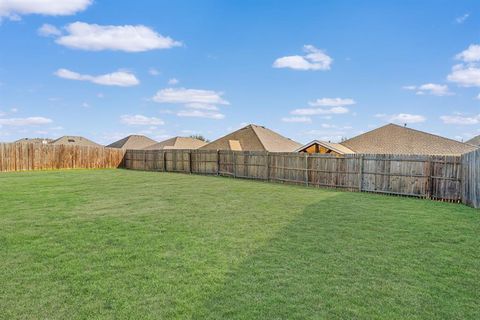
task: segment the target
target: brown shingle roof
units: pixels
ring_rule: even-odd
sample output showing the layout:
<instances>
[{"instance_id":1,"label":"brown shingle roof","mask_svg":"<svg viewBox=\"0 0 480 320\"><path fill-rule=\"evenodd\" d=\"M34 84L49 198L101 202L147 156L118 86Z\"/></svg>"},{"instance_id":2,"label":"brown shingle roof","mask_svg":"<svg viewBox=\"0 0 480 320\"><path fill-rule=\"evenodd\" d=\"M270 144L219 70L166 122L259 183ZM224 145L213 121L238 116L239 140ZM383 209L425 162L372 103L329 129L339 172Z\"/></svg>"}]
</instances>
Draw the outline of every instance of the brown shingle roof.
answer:
<instances>
[{"instance_id":1,"label":"brown shingle roof","mask_svg":"<svg viewBox=\"0 0 480 320\"><path fill-rule=\"evenodd\" d=\"M52 142L53 140L54 139L44 138L24 138L14 141L14 143L25 143L42 144L47 144Z\"/></svg>"},{"instance_id":2,"label":"brown shingle roof","mask_svg":"<svg viewBox=\"0 0 480 320\"><path fill-rule=\"evenodd\" d=\"M59 138L50 142L50 144L57 145L67 145L86 146L97 147L101 147L101 145L94 142L86 138L79 136L63 136Z\"/></svg>"},{"instance_id":3,"label":"brown shingle roof","mask_svg":"<svg viewBox=\"0 0 480 320\"><path fill-rule=\"evenodd\" d=\"M113 148L141 150L158 142L154 140L142 135L130 135L113 143L107 146L108 147Z\"/></svg>"},{"instance_id":4,"label":"brown shingle roof","mask_svg":"<svg viewBox=\"0 0 480 320\"><path fill-rule=\"evenodd\" d=\"M292 152L302 145L273 131L264 127L251 124L216 140L200 148L204 150L231 150L231 145L237 145L239 143L243 151L259 151L282 152Z\"/></svg>"},{"instance_id":5,"label":"brown shingle roof","mask_svg":"<svg viewBox=\"0 0 480 320\"><path fill-rule=\"evenodd\" d=\"M174 137L150 146L143 149L147 150L151 150L174 149L197 149L207 144L207 143L201 140L193 138L187 137Z\"/></svg>"},{"instance_id":6,"label":"brown shingle roof","mask_svg":"<svg viewBox=\"0 0 480 320\"><path fill-rule=\"evenodd\" d=\"M477 136L467 141L466 143L469 144L477 146L480 146L480 135Z\"/></svg>"},{"instance_id":7,"label":"brown shingle roof","mask_svg":"<svg viewBox=\"0 0 480 320\"><path fill-rule=\"evenodd\" d=\"M439 136L393 124L389 124L347 140L340 143L357 153L398 154L442 155L458 155L472 151L477 148L468 144Z\"/></svg>"}]
</instances>

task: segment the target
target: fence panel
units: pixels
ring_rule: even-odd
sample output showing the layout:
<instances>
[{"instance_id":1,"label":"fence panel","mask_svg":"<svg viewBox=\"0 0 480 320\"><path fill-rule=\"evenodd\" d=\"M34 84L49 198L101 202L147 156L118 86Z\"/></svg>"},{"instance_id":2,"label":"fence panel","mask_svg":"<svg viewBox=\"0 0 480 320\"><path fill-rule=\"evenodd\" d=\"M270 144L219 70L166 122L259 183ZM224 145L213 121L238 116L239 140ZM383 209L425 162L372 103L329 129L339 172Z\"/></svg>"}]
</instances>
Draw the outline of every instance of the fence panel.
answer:
<instances>
[{"instance_id":1,"label":"fence panel","mask_svg":"<svg viewBox=\"0 0 480 320\"><path fill-rule=\"evenodd\" d=\"M166 171L171 172L180 172L189 173L191 172L190 163L190 158L191 150L171 149L173 150L162 150L165 154L166 167Z\"/></svg>"},{"instance_id":2,"label":"fence panel","mask_svg":"<svg viewBox=\"0 0 480 320\"><path fill-rule=\"evenodd\" d=\"M6 144L0 144L0 172L35 170L89 168L116 168L123 165L125 150L99 147L70 146L66 145L50 145L26 143L10 143Z\"/></svg>"},{"instance_id":3,"label":"fence panel","mask_svg":"<svg viewBox=\"0 0 480 320\"><path fill-rule=\"evenodd\" d=\"M218 174L219 170L219 152L212 150L191 150L191 163L192 173L203 174Z\"/></svg>"},{"instance_id":4,"label":"fence panel","mask_svg":"<svg viewBox=\"0 0 480 320\"><path fill-rule=\"evenodd\" d=\"M475 208L480 208L480 148L467 154L462 155L462 167L461 171L462 181L462 202L466 204Z\"/></svg>"},{"instance_id":5,"label":"fence panel","mask_svg":"<svg viewBox=\"0 0 480 320\"><path fill-rule=\"evenodd\" d=\"M290 183L297 184L301 184L308 185L308 165L307 167L308 155L301 153L269 153L269 179L272 181L277 181Z\"/></svg>"}]
</instances>

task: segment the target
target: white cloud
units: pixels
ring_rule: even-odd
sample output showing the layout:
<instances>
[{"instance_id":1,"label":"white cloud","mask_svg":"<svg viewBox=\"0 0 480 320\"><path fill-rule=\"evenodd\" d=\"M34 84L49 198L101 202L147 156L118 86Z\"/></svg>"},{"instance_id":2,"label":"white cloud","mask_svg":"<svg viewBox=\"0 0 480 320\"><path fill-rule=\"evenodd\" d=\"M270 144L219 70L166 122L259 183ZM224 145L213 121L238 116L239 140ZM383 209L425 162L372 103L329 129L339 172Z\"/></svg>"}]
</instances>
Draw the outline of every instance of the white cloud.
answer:
<instances>
[{"instance_id":1,"label":"white cloud","mask_svg":"<svg viewBox=\"0 0 480 320\"><path fill-rule=\"evenodd\" d=\"M26 118L6 118L0 119L0 125L11 126L22 126L39 125L48 124L53 122L52 120L44 117L28 117Z\"/></svg>"},{"instance_id":2,"label":"white cloud","mask_svg":"<svg viewBox=\"0 0 480 320\"><path fill-rule=\"evenodd\" d=\"M461 60L465 62L473 62L480 61L480 45L472 44L471 44L468 48L455 56L456 60Z\"/></svg>"},{"instance_id":3,"label":"white cloud","mask_svg":"<svg viewBox=\"0 0 480 320\"><path fill-rule=\"evenodd\" d=\"M96 76L89 75L85 74L81 74L65 69L60 69L55 72L57 76L65 79L83 81L89 81L96 84L112 86L120 86L125 87L138 85L140 83L134 74L128 72L120 71L115 72L107 74Z\"/></svg>"},{"instance_id":4,"label":"white cloud","mask_svg":"<svg viewBox=\"0 0 480 320\"><path fill-rule=\"evenodd\" d=\"M179 80L175 78L172 78L168 80L168 84L171 85L175 85L179 83Z\"/></svg>"},{"instance_id":5,"label":"white cloud","mask_svg":"<svg viewBox=\"0 0 480 320\"><path fill-rule=\"evenodd\" d=\"M472 86L480 87L480 68L473 64L467 65L461 64L457 64L452 68L452 72L447 76L448 81L454 82L461 86L468 87L474 87Z\"/></svg>"},{"instance_id":6,"label":"white cloud","mask_svg":"<svg viewBox=\"0 0 480 320\"><path fill-rule=\"evenodd\" d=\"M323 50L318 49L311 45L306 45L302 48L306 54L302 56L299 55L287 56L276 59L273 64L273 68L289 68L297 70L329 70L332 63L333 59L322 51Z\"/></svg>"},{"instance_id":7,"label":"white cloud","mask_svg":"<svg viewBox=\"0 0 480 320\"><path fill-rule=\"evenodd\" d=\"M220 104L224 105L228 105L230 103L222 98L223 93L209 90L190 89L180 88L168 88L158 91L153 98L154 101L160 103L183 104L193 103L197 103L215 105Z\"/></svg>"},{"instance_id":8,"label":"white cloud","mask_svg":"<svg viewBox=\"0 0 480 320\"><path fill-rule=\"evenodd\" d=\"M222 97L224 93L210 90L191 89L179 88L167 88L158 91L152 100L159 103L182 104L185 109L174 113L180 117L195 117L215 119L222 119L226 116L218 111L219 109L217 105L229 105L229 102ZM172 112L169 110L163 110L163 112Z\"/></svg>"},{"instance_id":9,"label":"white cloud","mask_svg":"<svg viewBox=\"0 0 480 320\"><path fill-rule=\"evenodd\" d=\"M112 50L130 52L140 52L157 49L167 49L183 45L169 37L166 37L143 25L126 25L120 26L91 24L80 22L75 22L65 27L68 34L60 37L55 41L59 44L71 48L91 51Z\"/></svg>"},{"instance_id":10,"label":"white cloud","mask_svg":"<svg viewBox=\"0 0 480 320\"><path fill-rule=\"evenodd\" d=\"M376 115L376 117L383 117L390 122L403 124L406 123L421 123L426 121L426 119L424 116L420 115L403 113L398 113L400 114L386 115Z\"/></svg>"},{"instance_id":11,"label":"white cloud","mask_svg":"<svg viewBox=\"0 0 480 320\"><path fill-rule=\"evenodd\" d=\"M119 118L121 118L121 122L128 125L137 125L141 126L164 125L164 121L161 119L154 117L149 117L141 115L123 115Z\"/></svg>"},{"instance_id":12,"label":"white cloud","mask_svg":"<svg viewBox=\"0 0 480 320\"><path fill-rule=\"evenodd\" d=\"M321 98L323 99L318 99L314 101L309 102L309 105L315 107L343 107L356 104L354 100L349 98L345 99L341 98Z\"/></svg>"},{"instance_id":13,"label":"white cloud","mask_svg":"<svg viewBox=\"0 0 480 320\"><path fill-rule=\"evenodd\" d=\"M480 115L470 116L466 116L459 114L455 114L457 115L449 115L441 116L440 119L446 124L467 125L472 125L479 124L480 122Z\"/></svg>"},{"instance_id":14,"label":"white cloud","mask_svg":"<svg viewBox=\"0 0 480 320\"><path fill-rule=\"evenodd\" d=\"M330 108L303 108L292 110L290 114L307 116L312 115L318 115L339 114L344 114L349 112L349 109L344 107L334 107Z\"/></svg>"},{"instance_id":15,"label":"white cloud","mask_svg":"<svg viewBox=\"0 0 480 320\"><path fill-rule=\"evenodd\" d=\"M45 37L52 36L57 36L61 35L61 31L59 29L52 25L48 24L43 24L38 30L38 34Z\"/></svg>"},{"instance_id":16,"label":"white cloud","mask_svg":"<svg viewBox=\"0 0 480 320\"><path fill-rule=\"evenodd\" d=\"M193 117L206 118L219 120L225 118L225 115L221 114L222 113L208 111L194 110L182 110L177 113L177 116L182 117Z\"/></svg>"},{"instance_id":17,"label":"white cloud","mask_svg":"<svg viewBox=\"0 0 480 320\"><path fill-rule=\"evenodd\" d=\"M310 117L304 116L301 116L297 117L286 117L282 118L283 123L284 122L291 123L311 123L312 121Z\"/></svg>"},{"instance_id":18,"label":"white cloud","mask_svg":"<svg viewBox=\"0 0 480 320\"><path fill-rule=\"evenodd\" d=\"M416 91L416 94L419 95L428 94L438 96L444 96L453 95L453 93L449 91L449 89L447 85L436 84L432 83L428 83L418 86L411 85L407 86L404 86L403 89L407 90Z\"/></svg>"},{"instance_id":19,"label":"white cloud","mask_svg":"<svg viewBox=\"0 0 480 320\"><path fill-rule=\"evenodd\" d=\"M13 20L19 20L21 15L36 14L58 16L71 15L84 10L92 3L92 0L70 0L66 1L50 0L0 0L0 17L6 17Z\"/></svg>"}]
</instances>

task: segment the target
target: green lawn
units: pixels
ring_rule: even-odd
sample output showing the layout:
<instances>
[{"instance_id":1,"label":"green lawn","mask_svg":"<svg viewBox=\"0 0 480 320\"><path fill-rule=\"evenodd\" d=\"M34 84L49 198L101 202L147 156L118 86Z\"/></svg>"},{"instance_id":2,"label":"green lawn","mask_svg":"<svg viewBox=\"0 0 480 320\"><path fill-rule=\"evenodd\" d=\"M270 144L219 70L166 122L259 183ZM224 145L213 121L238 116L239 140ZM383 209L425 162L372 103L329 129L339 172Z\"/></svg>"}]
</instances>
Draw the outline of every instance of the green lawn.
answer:
<instances>
[{"instance_id":1,"label":"green lawn","mask_svg":"<svg viewBox=\"0 0 480 320\"><path fill-rule=\"evenodd\" d=\"M352 193L216 177L119 170L80 170L0 174L0 319L137 319L141 318L164 319L373 319L480 319L480 212L462 205L362 193Z\"/></svg>"}]
</instances>

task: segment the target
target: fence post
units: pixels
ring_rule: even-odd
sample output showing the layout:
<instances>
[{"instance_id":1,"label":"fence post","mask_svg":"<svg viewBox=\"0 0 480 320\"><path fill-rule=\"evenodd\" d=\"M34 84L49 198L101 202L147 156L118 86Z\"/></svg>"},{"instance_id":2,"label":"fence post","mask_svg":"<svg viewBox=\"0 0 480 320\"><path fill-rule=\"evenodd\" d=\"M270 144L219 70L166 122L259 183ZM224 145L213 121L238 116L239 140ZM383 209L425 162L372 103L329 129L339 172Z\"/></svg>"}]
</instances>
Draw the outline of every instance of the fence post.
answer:
<instances>
[{"instance_id":1,"label":"fence post","mask_svg":"<svg viewBox=\"0 0 480 320\"><path fill-rule=\"evenodd\" d=\"M167 172L166 156L166 152L164 151L162 151L163 157L163 171L166 172Z\"/></svg>"},{"instance_id":2,"label":"fence post","mask_svg":"<svg viewBox=\"0 0 480 320\"><path fill-rule=\"evenodd\" d=\"M189 158L189 173L192 174L192 154L193 150L189 150L188 152Z\"/></svg>"},{"instance_id":3,"label":"fence post","mask_svg":"<svg viewBox=\"0 0 480 320\"><path fill-rule=\"evenodd\" d=\"M431 156L429 159L429 169L428 178L429 188L428 192L429 194L429 198L430 200L433 196L434 186L433 182L433 178L435 170L435 162L432 161Z\"/></svg>"},{"instance_id":4,"label":"fence post","mask_svg":"<svg viewBox=\"0 0 480 320\"><path fill-rule=\"evenodd\" d=\"M307 153L305 153L305 183L307 187L309 185L308 168L308 160L309 154Z\"/></svg>"},{"instance_id":5,"label":"fence post","mask_svg":"<svg viewBox=\"0 0 480 320\"><path fill-rule=\"evenodd\" d=\"M269 153L270 152L266 151L266 180L269 181L270 181L269 162L270 156L269 157Z\"/></svg>"},{"instance_id":6,"label":"fence post","mask_svg":"<svg viewBox=\"0 0 480 320\"><path fill-rule=\"evenodd\" d=\"M359 192L362 192L363 184L363 155L361 155L358 157L359 161L359 187L358 185Z\"/></svg>"},{"instance_id":7,"label":"fence post","mask_svg":"<svg viewBox=\"0 0 480 320\"><path fill-rule=\"evenodd\" d=\"M236 155L235 151L232 151L233 155L233 170L234 178L236 178Z\"/></svg>"},{"instance_id":8,"label":"fence post","mask_svg":"<svg viewBox=\"0 0 480 320\"><path fill-rule=\"evenodd\" d=\"M217 176L221 175L220 174L220 150L217 150Z\"/></svg>"}]
</instances>

